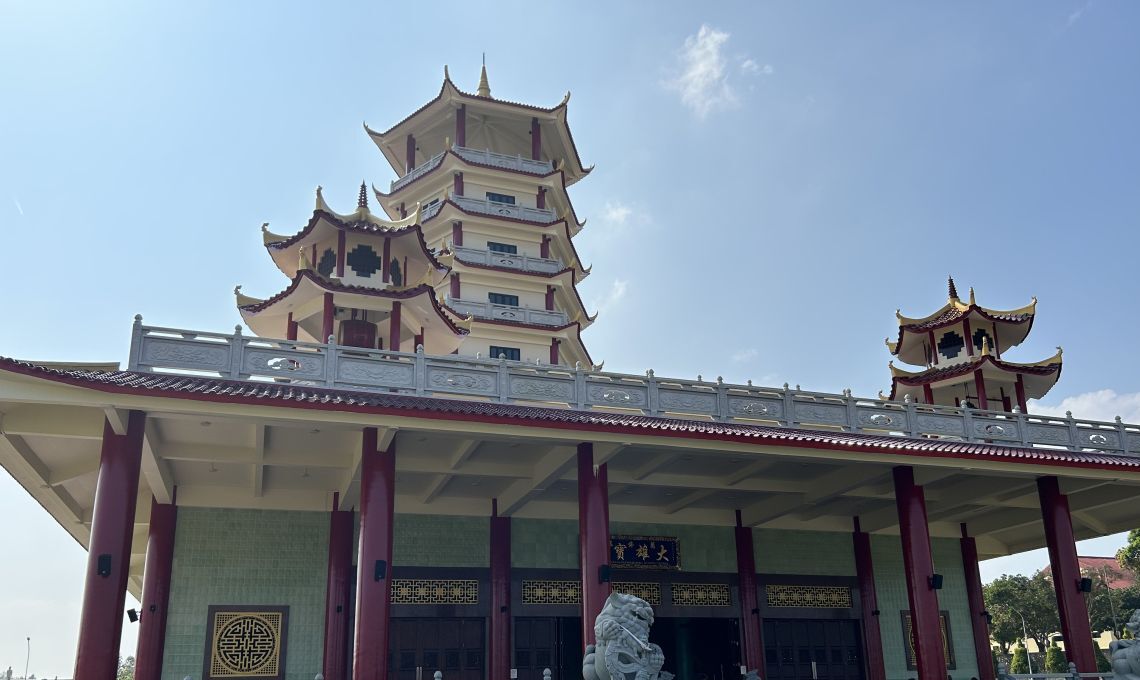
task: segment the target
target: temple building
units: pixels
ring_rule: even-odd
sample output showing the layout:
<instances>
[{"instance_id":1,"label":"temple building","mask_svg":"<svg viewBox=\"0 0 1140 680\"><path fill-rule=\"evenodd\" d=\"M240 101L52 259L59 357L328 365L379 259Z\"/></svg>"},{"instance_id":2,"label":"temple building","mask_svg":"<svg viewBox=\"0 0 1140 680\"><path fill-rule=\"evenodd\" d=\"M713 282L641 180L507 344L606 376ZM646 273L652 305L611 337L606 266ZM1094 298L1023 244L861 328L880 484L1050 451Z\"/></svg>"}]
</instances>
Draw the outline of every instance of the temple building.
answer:
<instances>
[{"instance_id":1,"label":"temple building","mask_svg":"<svg viewBox=\"0 0 1140 680\"><path fill-rule=\"evenodd\" d=\"M948 280L948 299L945 305L925 318L910 318L896 312L899 327L897 341L885 340L890 353L905 364L925 367L920 371L909 371L890 365L892 377L890 400L909 399L923 404L963 406L1012 412L1015 408L1027 412L1027 399L1041 399L1061 377L1062 351L1059 346L1054 356L1036 363L1017 363L1004 360L1001 353L1022 343L1029 334L1036 312L1036 297L1030 304L1018 309L1006 311L991 310L977 305L972 287L967 302L961 302L954 280Z\"/></svg>"},{"instance_id":2,"label":"temple building","mask_svg":"<svg viewBox=\"0 0 1140 680\"><path fill-rule=\"evenodd\" d=\"M683 680L735 678L752 669L769 680L994 680L978 560L1047 546L1068 657L1085 673L1097 668L1075 542L1140 525L1140 425L1028 414L1024 401L1044 394L1060 374L1060 357L1038 364L1007 363L1001 356L1028 334L1035 306L1002 313L960 301L952 283L948 305L926 319L900 319L893 355L924 370L895 376L890 399L602 370L588 354L580 334L593 321L575 288L589 272L571 241L586 223L576 215L566 189L587 175L567 125L568 96L551 109L496 98L484 68L475 93L463 91L445 74L438 96L386 131L365 130L398 176L384 191L361 185L356 205L332 209L318 188L313 214L290 236L263 229L265 250L284 277L279 291L260 299L236 289L237 329L221 333L134 322L126 366L0 359L0 465L88 551L75 678L113 679L128 590L140 599L137 680L285 679L366 680L532 680L581 678L584 647L595 641L594 622L612 591L639 596L655 608L650 640L664 648L665 668Z\"/></svg>"}]
</instances>

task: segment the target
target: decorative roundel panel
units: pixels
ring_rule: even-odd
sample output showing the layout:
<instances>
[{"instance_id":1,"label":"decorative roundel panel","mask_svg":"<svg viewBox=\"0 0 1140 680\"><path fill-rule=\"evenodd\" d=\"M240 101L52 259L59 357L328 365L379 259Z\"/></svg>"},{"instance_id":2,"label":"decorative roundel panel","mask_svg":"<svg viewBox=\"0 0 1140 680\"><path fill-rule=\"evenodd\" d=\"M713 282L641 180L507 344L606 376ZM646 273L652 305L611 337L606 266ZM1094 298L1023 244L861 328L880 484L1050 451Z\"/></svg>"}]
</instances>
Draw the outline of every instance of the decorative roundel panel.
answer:
<instances>
[{"instance_id":1,"label":"decorative roundel panel","mask_svg":"<svg viewBox=\"0 0 1140 680\"><path fill-rule=\"evenodd\" d=\"M284 678L285 642L287 607L211 606L209 613L209 633L204 678L250 678L275 679Z\"/></svg>"}]
</instances>

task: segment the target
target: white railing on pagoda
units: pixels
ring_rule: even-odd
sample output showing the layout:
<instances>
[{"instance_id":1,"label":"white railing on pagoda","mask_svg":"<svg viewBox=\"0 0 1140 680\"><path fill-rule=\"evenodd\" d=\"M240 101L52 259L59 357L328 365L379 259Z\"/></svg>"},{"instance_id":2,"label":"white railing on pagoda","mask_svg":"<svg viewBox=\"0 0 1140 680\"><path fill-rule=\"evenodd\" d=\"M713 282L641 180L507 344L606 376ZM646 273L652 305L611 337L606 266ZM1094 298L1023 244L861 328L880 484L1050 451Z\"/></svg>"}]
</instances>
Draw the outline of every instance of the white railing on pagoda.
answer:
<instances>
[{"instance_id":1,"label":"white railing on pagoda","mask_svg":"<svg viewBox=\"0 0 1140 680\"><path fill-rule=\"evenodd\" d=\"M569 367L447 355L443 356L364 349L337 345L253 338L240 333L224 334L145 326L135 317L129 363L129 370L218 376L236 380L280 381L331 388L446 398L450 396L475 397L494 402L631 413L672 418L744 422L781 427L869 433L879 435L1093 451L1125 455L1140 455L1140 425L1059 417L938 406L855 397L848 391L841 394L731 384L718 380L662 378L649 371L644 375L609 373L579 366Z\"/></svg>"},{"instance_id":2,"label":"white railing on pagoda","mask_svg":"<svg viewBox=\"0 0 1140 680\"><path fill-rule=\"evenodd\" d=\"M553 274L562 270L563 266L560 260L545 258L537 258L522 254L505 253L487 250L483 250L452 245L451 249L457 259L465 263L508 268L523 271L549 274Z\"/></svg>"},{"instance_id":3,"label":"white railing on pagoda","mask_svg":"<svg viewBox=\"0 0 1140 680\"><path fill-rule=\"evenodd\" d=\"M540 310L480 301L465 300L458 298L454 298L449 295L445 300L447 305L463 316L472 316L483 319L498 320L548 326L565 326L569 321L568 317L564 312L548 310Z\"/></svg>"},{"instance_id":4,"label":"white railing on pagoda","mask_svg":"<svg viewBox=\"0 0 1140 680\"><path fill-rule=\"evenodd\" d=\"M469 162L539 175L545 175L553 172L553 163L549 161L534 160L517 155L501 154L486 149L482 150L454 145L450 148L454 153ZM394 191L406 185L433 170L439 165L446 153L442 152L435 155L403 176L390 183L390 191Z\"/></svg>"},{"instance_id":5,"label":"white railing on pagoda","mask_svg":"<svg viewBox=\"0 0 1140 680\"><path fill-rule=\"evenodd\" d=\"M458 195L453 192L449 196L451 201L466 211L514 218L533 222L548 223L555 221L555 216L553 210L536 208Z\"/></svg>"}]
</instances>

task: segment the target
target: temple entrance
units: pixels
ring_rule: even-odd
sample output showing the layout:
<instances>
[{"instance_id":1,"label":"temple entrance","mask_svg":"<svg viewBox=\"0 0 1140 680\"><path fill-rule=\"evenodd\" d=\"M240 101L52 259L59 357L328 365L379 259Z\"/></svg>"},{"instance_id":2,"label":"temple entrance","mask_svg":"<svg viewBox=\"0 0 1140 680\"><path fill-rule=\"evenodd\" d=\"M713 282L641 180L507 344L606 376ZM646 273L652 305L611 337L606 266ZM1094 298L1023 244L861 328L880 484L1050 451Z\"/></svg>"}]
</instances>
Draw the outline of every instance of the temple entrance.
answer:
<instances>
[{"instance_id":1,"label":"temple entrance","mask_svg":"<svg viewBox=\"0 0 1140 680\"><path fill-rule=\"evenodd\" d=\"M543 669L550 668L554 678L575 678L581 676L583 649L580 617L520 617L513 620L514 666L518 672L518 680L543 680Z\"/></svg>"},{"instance_id":2,"label":"temple entrance","mask_svg":"<svg viewBox=\"0 0 1140 680\"><path fill-rule=\"evenodd\" d=\"M766 672L764 676L767 680L864 680L864 667L859 620L838 620L770 619L764 621L763 632L766 660Z\"/></svg>"},{"instance_id":3,"label":"temple entrance","mask_svg":"<svg viewBox=\"0 0 1140 680\"><path fill-rule=\"evenodd\" d=\"M483 618L395 618L391 619L389 668L391 677L397 680L430 680L437 669L449 680L483 680L485 673L485 622Z\"/></svg>"},{"instance_id":4,"label":"temple entrance","mask_svg":"<svg viewBox=\"0 0 1140 680\"><path fill-rule=\"evenodd\" d=\"M651 641L661 646L665 656L664 670L674 673L677 677L692 680L728 680L740 677L741 652L738 620L734 618L699 618L668 617L656 619L651 629L650 636Z\"/></svg>"}]
</instances>

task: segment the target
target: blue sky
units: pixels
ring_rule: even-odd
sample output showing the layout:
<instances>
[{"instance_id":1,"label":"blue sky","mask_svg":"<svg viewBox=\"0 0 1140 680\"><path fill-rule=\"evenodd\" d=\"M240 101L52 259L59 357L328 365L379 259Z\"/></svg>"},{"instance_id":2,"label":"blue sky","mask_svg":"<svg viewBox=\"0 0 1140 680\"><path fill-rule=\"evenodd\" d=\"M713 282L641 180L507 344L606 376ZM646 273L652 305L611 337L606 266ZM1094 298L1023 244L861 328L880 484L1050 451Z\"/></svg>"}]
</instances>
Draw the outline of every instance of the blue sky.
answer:
<instances>
[{"instance_id":1,"label":"blue sky","mask_svg":"<svg viewBox=\"0 0 1140 680\"><path fill-rule=\"evenodd\" d=\"M577 246L594 273L582 286L583 298L602 315L584 337L594 356L612 370L744 380L870 395L889 386L883 338L895 331L893 311L923 316L944 302L947 273L989 307L1015 307L1040 298L1034 333L1009 359L1036 361L1065 346L1066 371L1046 405L1080 415L1140 421L1140 364L1134 360L1136 320L1134 257L1140 236L1140 51L1134 40L1140 4L1095 0L1034 3L581 3L506 3L473 11L467 5L266 3L4 3L0 13L0 228L6 238L0 354L39 360L125 360L133 314L156 324L224 331L238 322L231 290L267 297L285 284L260 245L259 224L290 234L306 222L317 183L334 208L351 209L361 178L383 187L394 175L361 129L362 120L383 129L436 95L446 63L458 84L473 90L484 51L495 96L551 106L572 90L569 119L583 159L598 169L571 191L579 215L590 218ZM0 483L1 528L0 601L8 605L0 627L0 666L22 672L27 635L33 638L32 673L70 677L84 554L7 476ZM1032 571L1046 562L1039 553L985 565L987 579L1005 570ZM1108 538L1081 551L1109 554L1119 541Z\"/></svg>"}]
</instances>

